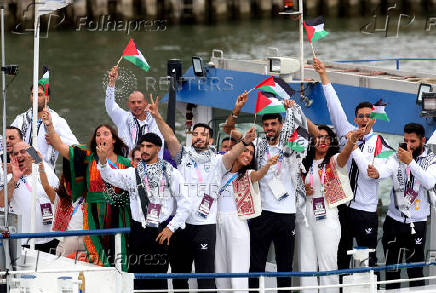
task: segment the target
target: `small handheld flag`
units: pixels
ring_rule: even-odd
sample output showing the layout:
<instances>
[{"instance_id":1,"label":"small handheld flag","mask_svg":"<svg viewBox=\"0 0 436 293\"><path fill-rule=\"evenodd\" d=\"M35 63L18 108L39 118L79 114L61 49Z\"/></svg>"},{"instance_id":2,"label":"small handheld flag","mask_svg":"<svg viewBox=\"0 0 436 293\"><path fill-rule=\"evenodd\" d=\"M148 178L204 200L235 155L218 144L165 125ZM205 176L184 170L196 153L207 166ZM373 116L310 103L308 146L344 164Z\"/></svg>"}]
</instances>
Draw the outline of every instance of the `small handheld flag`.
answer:
<instances>
[{"instance_id":1,"label":"small handheld flag","mask_svg":"<svg viewBox=\"0 0 436 293\"><path fill-rule=\"evenodd\" d=\"M273 94L259 91L258 94L256 105L255 113L258 114L277 113L286 112L286 111L282 102L277 99Z\"/></svg>"},{"instance_id":2,"label":"small handheld flag","mask_svg":"<svg viewBox=\"0 0 436 293\"><path fill-rule=\"evenodd\" d=\"M39 81L38 80L38 84L42 86L46 95L48 95L49 85L49 70L48 66L44 65L43 66L43 75Z\"/></svg>"},{"instance_id":3,"label":"small handheld flag","mask_svg":"<svg viewBox=\"0 0 436 293\"><path fill-rule=\"evenodd\" d=\"M321 16L318 17L314 19L308 20L303 21L304 26L310 43L311 43L327 36L329 33L324 30L324 18Z\"/></svg>"},{"instance_id":4,"label":"small handheld flag","mask_svg":"<svg viewBox=\"0 0 436 293\"><path fill-rule=\"evenodd\" d=\"M276 77L271 76L265 80L257 85L254 89L258 89L264 92L268 92L274 95L283 99L289 99L295 94L295 90L290 87L283 79Z\"/></svg>"},{"instance_id":5,"label":"small handheld flag","mask_svg":"<svg viewBox=\"0 0 436 293\"><path fill-rule=\"evenodd\" d=\"M289 139L289 140L286 145L291 149L297 152L302 152L305 150L305 146L299 143L299 139L298 141L299 135L297 129L295 129L295 130Z\"/></svg>"},{"instance_id":6,"label":"small handheld flag","mask_svg":"<svg viewBox=\"0 0 436 293\"><path fill-rule=\"evenodd\" d=\"M370 115L370 118L379 120L390 121L385 111L386 103L383 103L382 98L373 105L372 111Z\"/></svg>"},{"instance_id":7,"label":"small handheld flag","mask_svg":"<svg viewBox=\"0 0 436 293\"><path fill-rule=\"evenodd\" d=\"M117 65L118 65L121 60L124 59L132 63L140 68L145 71L148 72L148 71L150 67L146 60L143 56L140 50L138 50L132 38L130 40L121 57Z\"/></svg>"}]
</instances>

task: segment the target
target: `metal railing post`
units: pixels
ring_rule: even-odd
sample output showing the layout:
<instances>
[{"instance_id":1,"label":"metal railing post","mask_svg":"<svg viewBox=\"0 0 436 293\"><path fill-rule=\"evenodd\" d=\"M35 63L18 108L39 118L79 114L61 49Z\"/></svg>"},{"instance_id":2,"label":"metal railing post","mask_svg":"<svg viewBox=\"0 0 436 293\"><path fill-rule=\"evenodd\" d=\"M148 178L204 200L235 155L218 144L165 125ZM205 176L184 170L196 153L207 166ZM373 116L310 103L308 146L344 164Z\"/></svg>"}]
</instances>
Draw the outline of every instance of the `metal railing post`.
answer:
<instances>
[{"instance_id":1,"label":"metal railing post","mask_svg":"<svg viewBox=\"0 0 436 293\"><path fill-rule=\"evenodd\" d=\"M261 293L265 293L265 278L264 276L260 276L259 279L259 292Z\"/></svg>"},{"instance_id":2,"label":"metal railing post","mask_svg":"<svg viewBox=\"0 0 436 293\"><path fill-rule=\"evenodd\" d=\"M121 248L122 244L121 239L121 233L117 233L116 235L115 233L115 255L114 262L115 267L118 271L122 271L122 265L123 257Z\"/></svg>"},{"instance_id":3,"label":"metal railing post","mask_svg":"<svg viewBox=\"0 0 436 293\"><path fill-rule=\"evenodd\" d=\"M370 287L370 291L368 292L372 293L376 293L377 291L377 285L376 278L377 278L373 270L370 270L369 272L369 276L370 282L369 280Z\"/></svg>"}]
</instances>

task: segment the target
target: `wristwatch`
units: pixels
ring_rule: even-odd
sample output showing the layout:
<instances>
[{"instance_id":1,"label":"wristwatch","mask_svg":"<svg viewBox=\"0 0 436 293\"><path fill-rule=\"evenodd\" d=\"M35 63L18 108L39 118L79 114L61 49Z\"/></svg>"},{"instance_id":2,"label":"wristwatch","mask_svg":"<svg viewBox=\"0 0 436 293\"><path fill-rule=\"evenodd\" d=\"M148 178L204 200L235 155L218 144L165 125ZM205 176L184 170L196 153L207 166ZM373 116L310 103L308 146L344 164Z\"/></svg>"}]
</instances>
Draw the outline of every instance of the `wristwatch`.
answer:
<instances>
[{"instance_id":1,"label":"wristwatch","mask_svg":"<svg viewBox=\"0 0 436 293\"><path fill-rule=\"evenodd\" d=\"M249 146L250 144L251 143L246 143L243 139L243 137L240 141L242 142L244 146Z\"/></svg>"},{"instance_id":2,"label":"wristwatch","mask_svg":"<svg viewBox=\"0 0 436 293\"><path fill-rule=\"evenodd\" d=\"M238 115L233 112L232 113L232 117L236 119L238 118Z\"/></svg>"}]
</instances>

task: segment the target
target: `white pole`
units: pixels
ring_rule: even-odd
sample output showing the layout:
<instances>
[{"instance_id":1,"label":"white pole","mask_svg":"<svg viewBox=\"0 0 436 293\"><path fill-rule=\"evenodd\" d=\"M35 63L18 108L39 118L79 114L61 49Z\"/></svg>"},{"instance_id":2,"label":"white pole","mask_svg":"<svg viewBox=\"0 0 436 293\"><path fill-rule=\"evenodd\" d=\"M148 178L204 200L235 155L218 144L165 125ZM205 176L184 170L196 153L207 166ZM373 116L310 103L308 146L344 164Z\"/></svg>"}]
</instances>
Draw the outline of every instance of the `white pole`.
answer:
<instances>
[{"instance_id":1,"label":"white pole","mask_svg":"<svg viewBox=\"0 0 436 293\"><path fill-rule=\"evenodd\" d=\"M3 163L4 185L4 226L7 231L8 229L8 212L9 208L8 199L7 176L7 164L6 127L6 90L5 71L2 71L2 85L3 107L3 138L2 142L3 152ZM5 52L4 29L4 10L2 7L1 12L1 45L2 63L2 67L5 67ZM5 256L5 269L11 269L10 265L11 265L9 250L9 242L8 238L3 240L3 245Z\"/></svg>"},{"instance_id":2,"label":"white pole","mask_svg":"<svg viewBox=\"0 0 436 293\"><path fill-rule=\"evenodd\" d=\"M124 255L122 255L121 247L122 245L122 235L121 233L117 233L116 235L115 233L115 258L114 256L115 263L115 267L120 273L122 270L122 261L123 263L122 257L124 257Z\"/></svg>"},{"instance_id":3,"label":"white pole","mask_svg":"<svg viewBox=\"0 0 436 293\"><path fill-rule=\"evenodd\" d=\"M32 140L32 145L36 150L38 149L37 138L37 125L38 103L38 78L39 56L39 37L40 27L39 14L38 7L39 1L35 1L35 10L34 33L34 56L33 79L33 99ZM36 215L36 193L37 179L38 165L32 163L32 195L33 203L31 213L31 232L34 233L36 232L36 223L35 219ZM35 248L35 240L33 237L30 241L30 248L33 249Z\"/></svg>"},{"instance_id":4,"label":"white pole","mask_svg":"<svg viewBox=\"0 0 436 293\"><path fill-rule=\"evenodd\" d=\"M303 26L303 0L299 0L299 9L300 15L299 24L299 28L300 54L300 72L301 82L305 81L304 80L304 53L303 48L304 44L303 41L304 37Z\"/></svg>"},{"instance_id":5,"label":"white pole","mask_svg":"<svg viewBox=\"0 0 436 293\"><path fill-rule=\"evenodd\" d=\"M260 276L259 279L259 292L261 293L265 293L265 278L264 276Z\"/></svg>"}]
</instances>

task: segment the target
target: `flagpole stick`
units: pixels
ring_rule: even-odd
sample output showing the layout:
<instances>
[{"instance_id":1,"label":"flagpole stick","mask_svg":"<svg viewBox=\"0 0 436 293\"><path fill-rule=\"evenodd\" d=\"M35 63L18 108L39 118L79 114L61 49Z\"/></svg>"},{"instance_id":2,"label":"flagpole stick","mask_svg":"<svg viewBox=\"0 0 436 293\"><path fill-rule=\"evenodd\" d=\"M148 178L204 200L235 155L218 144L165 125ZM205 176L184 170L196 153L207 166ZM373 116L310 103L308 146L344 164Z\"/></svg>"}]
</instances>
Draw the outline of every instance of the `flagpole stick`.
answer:
<instances>
[{"instance_id":1,"label":"flagpole stick","mask_svg":"<svg viewBox=\"0 0 436 293\"><path fill-rule=\"evenodd\" d=\"M247 92L247 95L252 91L256 88L253 88L251 89Z\"/></svg>"},{"instance_id":2,"label":"flagpole stick","mask_svg":"<svg viewBox=\"0 0 436 293\"><path fill-rule=\"evenodd\" d=\"M123 57L124 56L121 56L117 63L117 67L121 61Z\"/></svg>"},{"instance_id":3,"label":"flagpole stick","mask_svg":"<svg viewBox=\"0 0 436 293\"><path fill-rule=\"evenodd\" d=\"M317 58L317 56L316 56L314 48L312 42L310 42L310 43L312 50L314 58Z\"/></svg>"},{"instance_id":4,"label":"flagpole stick","mask_svg":"<svg viewBox=\"0 0 436 293\"><path fill-rule=\"evenodd\" d=\"M256 123L256 117L257 113L255 111L254 118L254 123L253 123L255 127Z\"/></svg>"}]
</instances>

